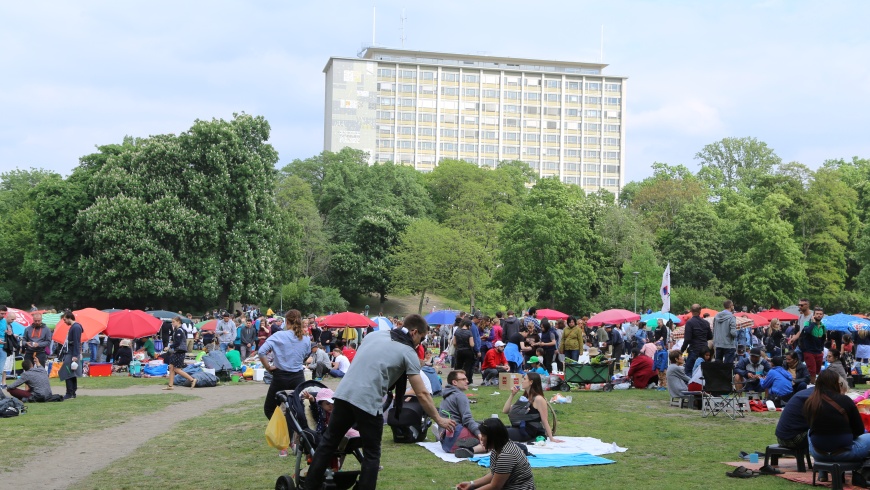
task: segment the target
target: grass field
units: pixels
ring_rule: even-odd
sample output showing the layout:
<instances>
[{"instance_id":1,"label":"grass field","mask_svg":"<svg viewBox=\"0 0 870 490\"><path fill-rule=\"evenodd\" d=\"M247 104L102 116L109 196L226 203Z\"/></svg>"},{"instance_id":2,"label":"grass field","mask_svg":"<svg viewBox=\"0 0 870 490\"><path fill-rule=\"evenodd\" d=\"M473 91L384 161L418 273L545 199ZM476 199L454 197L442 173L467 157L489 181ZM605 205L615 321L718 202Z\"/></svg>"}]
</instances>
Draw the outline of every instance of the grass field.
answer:
<instances>
[{"instance_id":1,"label":"grass field","mask_svg":"<svg viewBox=\"0 0 870 490\"><path fill-rule=\"evenodd\" d=\"M78 389L120 389L132 386L145 386L164 385L168 383L168 378L135 378L127 375L121 376L113 376L103 377L83 377L78 379ZM65 382L53 377L50 382L55 393L64 393Z\"/></svg>"},{"instance_id":2,"label":"grass field","mask_svg":"<svg viewBox=\"0 0 870 490\"><path fill-rule=\"evenodd\" d=\"M6 471L36 452L39 446L53 444L60 439L80 436L86 433L121 424L137 416L162 410L168 406L189 400L194 397L171 393L158 395L131 395L120 397L78 397L73 401L53 403L28 403L26 415L0 420L0 438L8 448L15 448L3 452L0 472Z\"/></svg>"},{"instance_id":3,"label":"grass field","mask_svg":"<svg viewBox=\"0 0 870 490\"><path fill-rule=\"evenodd\" d=\"M699 412L669 408L667 392L640 390L610 392L572 392L573 404L555 406L559 422L557 435L590 436L628 448L628 452L604 456L617 462L611 465L534 470L538 488L685 488L747 489L746 482L725 477L730 468L720 463L737 460L739 451L763 451L766 445L775 442L773 432L779 414L754 412L734 421L722 416L702 419ZM293 457L277 458L277 452L266 445L264 438L265 419L262 415L260 401L252 401L215 410L185 422L176 430L110 467L94 474L75 488L102 489L151 487L166 488L272 488L278 475L292 472ZM487 470L468 462L453 464L443 462L419 446L394 444L389 428L385 426L379 489L451 489L457 482L481 476ZM495 388L482 387L476 392L479 402L471 406L475 417L481 419L499 411L508 393L493 395ZM748 485L770 488L796 488L797 484L773 477L761 477ZM189 455L180 462L179 455Z\"/></svg>"}]
</instances>

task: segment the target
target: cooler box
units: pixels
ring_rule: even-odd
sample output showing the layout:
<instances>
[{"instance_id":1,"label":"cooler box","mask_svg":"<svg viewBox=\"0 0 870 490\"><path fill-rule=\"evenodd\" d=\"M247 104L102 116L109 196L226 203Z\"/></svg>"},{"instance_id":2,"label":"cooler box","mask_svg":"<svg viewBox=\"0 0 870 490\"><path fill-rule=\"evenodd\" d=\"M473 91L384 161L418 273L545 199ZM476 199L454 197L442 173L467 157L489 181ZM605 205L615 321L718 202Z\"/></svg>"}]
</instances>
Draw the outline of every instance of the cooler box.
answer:
<instances>
[{"instance_id":1,"label":"cooler box","mask_svg":"<svg viewBox=\"0 0 870 490\"><path fill-rule=\"evenodd\" d=\"M612 365L608 364L601 364L597 365L587 364L566 364L565 369L564 380L569 383L578 383L582 384L591 383L610 383Z\"/></svg>"},{"instance_id":2,"label":"cooler box","mask_svg":"<svg viewBox=\"0 0 870 490\"><path fill-rule=\"evenodd\" d=\"M112 363L91 363L89 366L89 376L94 377L106 377L112 375Z\"/></svg>"},{"instance_id":3,"label":"cooler box","mask_svg":"<svg viewBox=\"0 0 870 490\"><path fill-rule=\"evenodd\" d=\"M521 383L523 375L518 373L499 373L499 390L510 390L514 386L521 387Z\"/></svg>"}]
</instances>

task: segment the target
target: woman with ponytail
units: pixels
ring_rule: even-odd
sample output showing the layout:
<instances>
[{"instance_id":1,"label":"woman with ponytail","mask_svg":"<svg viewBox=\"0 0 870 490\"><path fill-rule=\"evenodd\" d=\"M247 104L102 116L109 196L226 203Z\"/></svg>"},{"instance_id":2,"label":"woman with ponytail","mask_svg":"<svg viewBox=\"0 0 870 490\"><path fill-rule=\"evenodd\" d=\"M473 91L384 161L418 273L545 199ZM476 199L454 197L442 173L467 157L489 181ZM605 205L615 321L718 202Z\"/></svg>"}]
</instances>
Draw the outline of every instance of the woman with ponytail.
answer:
<instances>
[{"instance_id":1,"label":"woman with ponytail","mask_svg":"<svg viewBox=\"0 0 870 490\"><path fill-rule=\"evenodd\" d=\"M301 314L298 310L292 309L286 313L285 329L274 334L267 339L258 351L259 356L264 368L272 373L272 379L264 405L264 412L267 418L271 418L277 406L275 396L278 391L293 390L296 386L304 381L304 362L311 352L311 342L302 325Z\"/></svg>"}]
</instances>

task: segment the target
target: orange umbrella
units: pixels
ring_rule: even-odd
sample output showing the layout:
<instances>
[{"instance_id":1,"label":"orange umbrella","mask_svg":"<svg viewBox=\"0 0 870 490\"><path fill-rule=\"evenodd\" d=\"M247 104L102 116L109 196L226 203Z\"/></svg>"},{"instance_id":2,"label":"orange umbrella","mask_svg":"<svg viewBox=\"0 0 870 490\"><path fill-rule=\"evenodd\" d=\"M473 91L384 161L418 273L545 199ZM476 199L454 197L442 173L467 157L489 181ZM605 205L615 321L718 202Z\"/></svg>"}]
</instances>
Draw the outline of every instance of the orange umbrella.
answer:
<instances>
[{"instance_id":1,"label":"orange umbrella","mask_svg":"<svg viewBox=\"0 0 870 490\"><path fill-rule=\"evenodd\" d=\"M81 324L83 328L83 333L81 339L82 342L89 340L106 329L109 318L109 314L93 308L86 308L79 310L73 311L77 322ZM65 342L68 334L69 326L61 319L54 328L54 332L51 338L56 342L61 343Z\"/></svg>"}]
</instances>

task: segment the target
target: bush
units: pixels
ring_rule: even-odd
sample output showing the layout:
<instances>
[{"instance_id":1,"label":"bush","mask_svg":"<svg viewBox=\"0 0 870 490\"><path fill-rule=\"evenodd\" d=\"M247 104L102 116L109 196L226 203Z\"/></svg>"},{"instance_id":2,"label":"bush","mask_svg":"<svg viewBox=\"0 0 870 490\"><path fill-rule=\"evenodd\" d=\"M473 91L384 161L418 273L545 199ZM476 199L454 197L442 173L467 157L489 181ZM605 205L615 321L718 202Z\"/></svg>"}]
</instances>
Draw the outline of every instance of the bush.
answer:
<instances>
[{"instance_id":1,"label":"bush","mask_svg":"<svg viewBox=\"0 0 870 490\"><path fill-rule=\"evenodd\" d=\"M300 278L294 282L283 286L273 302L275 309L283 303L283 309L297 309L304 313L323 313L331 311L337 311L342 312L347 310L348 302L341 297L339 291L335 288L311 285L309 278Z\"/></svg>"}]
</instances>

